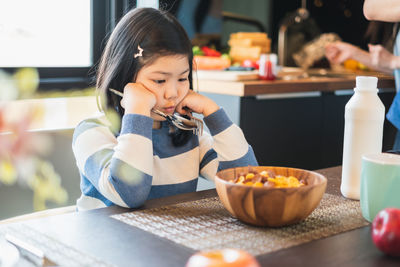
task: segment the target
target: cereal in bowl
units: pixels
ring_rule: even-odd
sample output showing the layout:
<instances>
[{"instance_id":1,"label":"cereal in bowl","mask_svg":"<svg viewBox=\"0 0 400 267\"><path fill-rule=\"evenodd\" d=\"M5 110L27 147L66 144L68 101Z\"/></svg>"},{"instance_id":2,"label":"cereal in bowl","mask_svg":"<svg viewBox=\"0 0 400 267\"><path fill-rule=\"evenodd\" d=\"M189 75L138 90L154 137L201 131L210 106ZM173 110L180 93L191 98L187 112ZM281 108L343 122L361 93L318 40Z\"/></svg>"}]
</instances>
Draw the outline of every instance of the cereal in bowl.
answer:
<instances>
[{"instance_id":1,"label":"cereal in bowl","mask_svg":"<svg viewBox=\"0 0 400 267\"><path fill-rule=\"evenodd\" d=\"M306 185L306 183L304 180L300 180L293 176L288 177L281 175L275 175L271 172L266 171L264 170L259 173L255 172L248 172L247 174L243 173L239 174L236 178L229 181L238 184L251 186L258 187L283 188L296 187L300 187Z\"/></svg>"}]
</instances>

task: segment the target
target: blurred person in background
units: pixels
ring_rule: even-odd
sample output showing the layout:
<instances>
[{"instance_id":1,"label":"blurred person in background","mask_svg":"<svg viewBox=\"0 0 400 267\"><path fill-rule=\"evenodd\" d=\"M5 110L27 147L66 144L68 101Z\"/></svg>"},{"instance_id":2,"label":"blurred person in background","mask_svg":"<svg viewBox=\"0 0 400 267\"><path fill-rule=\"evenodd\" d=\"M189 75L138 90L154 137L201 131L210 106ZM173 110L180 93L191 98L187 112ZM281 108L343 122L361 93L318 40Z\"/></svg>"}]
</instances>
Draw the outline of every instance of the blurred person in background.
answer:
<instances>
[{"instance_id":1,"label":"blurred person in background","mask_svg":"<svg viewBox=\"0 0 400 267\"><path fill-rule=\"evenodd\" d=\"M365 37L369 42L370 44L368 45L369 51L364 50L359 47L349 43L338 41L340 42L331 43L326 46L326 56L332 64L341 64L350 59L360 62L368 68L390 74L392 74L394 69L391 65L392 63L388 64L388 60L396 61L396 57L390 52L393 48L393 44L395 37L395 33L397 30L397 24L377 21L371 21L366 32Z\"/></svg>"},{"instance_id":2,"label":"blurred person in background","mask_svg":"<svg viewBox=\"0 0 400 267\"><path fill-rule=\"evenodd\" d=\"M393 50L393 54L385 50L378 47L374 47L370 48L371 57L371 61L385 68L392 70L395 78L397 93L387 114L387 119L398 129L393 149L396 150L400 150L400 95L398 92L400 88L400 38L398 32L398 24L400 21L400 2L397 0L365 0L363 8L364 14L367 19L371 20L395 23L395 26L393 30L394 41Z\"/></svg>"},{"instance_id":3,"label":"blurred person in background","mask_svg":"<svg viewBox=\"0 0 400 267\"><path fill-rule=\"evenodd\" d=\"M355 60L371 69L394 75L396 84L396 91L398 92L400 88L400 41L398 33L398 23L400 20L400 1L396 0L365 0L363 8L365 17L371 21L367 30L366 35L370 43L368 46L369 51L365 51L358 47L348 43L342 42L333 43L326 46L326 56L331 63L336 64L340 64L350 59ZM389 121L396 127L397 131L393 147L393 150L400 150L400 94L397 93L386 116Z\"/></svg>"}]
</instances>

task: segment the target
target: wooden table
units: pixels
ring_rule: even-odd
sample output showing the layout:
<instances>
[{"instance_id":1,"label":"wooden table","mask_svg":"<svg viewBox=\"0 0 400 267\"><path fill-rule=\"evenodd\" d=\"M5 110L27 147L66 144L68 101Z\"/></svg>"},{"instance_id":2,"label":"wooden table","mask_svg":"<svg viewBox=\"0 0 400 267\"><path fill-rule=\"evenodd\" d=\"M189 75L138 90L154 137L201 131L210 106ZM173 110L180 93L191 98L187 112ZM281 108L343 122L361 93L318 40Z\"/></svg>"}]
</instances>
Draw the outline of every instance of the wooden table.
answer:
<instances>
[{"instance_id":1,"label":"wooden table","mask_svg":"<svg viewBox=\"0 0 400 267\"><path fill-rule=\"evenodd\" d=\"M121 266L184 266L187 260L195 251L191 249L144 231L111 218L108 216L128 211L127 209L116 207L110 207L102 209L56 216L25 222L29 226L46 233L50 236L74 247L85 253L89 253L102 260ZM390 266L400 266L400 261L386 256L376 249L372 242L370 234L370 227L368 226L286 249L258 256L258 261L264 266ZM147 201L143 209L147 209L172 204L216 196L216 190L208 190L199 192L180 195L166 198ZM341 171L340 166L317 171L328 177L327 193L339 195L339 190Z\"/></svg>"}]
</instances>

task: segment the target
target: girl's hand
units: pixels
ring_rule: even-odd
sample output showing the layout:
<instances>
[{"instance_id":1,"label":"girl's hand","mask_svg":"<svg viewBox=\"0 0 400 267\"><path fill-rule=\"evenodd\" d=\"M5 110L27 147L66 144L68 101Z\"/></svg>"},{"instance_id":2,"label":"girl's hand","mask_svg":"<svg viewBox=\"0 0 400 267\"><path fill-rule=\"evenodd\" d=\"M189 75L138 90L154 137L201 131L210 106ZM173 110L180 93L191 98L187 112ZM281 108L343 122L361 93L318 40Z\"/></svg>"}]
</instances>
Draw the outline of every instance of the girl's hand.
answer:
<instances>
[{"instance_id":1,"label":"girl's hand","mask_svg":"<svg viewBox=\"0 0 400 267\"><path fill-rule=\"evenodd\" d=\"M181 114L185 115L190 112L184 109L188 109L196 113L203 114L204 118L205 117L215 112L219 109L219 107L214 101L203 95L197 93L191 90L189 90L187 94L180 103L176 106L176 111Z\"/></svg>"},{"instance_id":2,"label":"girl's hand","mask_svg":"<svg viewBox=\"0 0 400 267\"><path fill-rule=\"evenodd\" d=\"M121 101L121 105L125 110L125 114L139 114L147 116L150 116L151 110L156 104L156 96L141 83L128 83L124 88L124 95Z\"/></svg>"}]
</instances>

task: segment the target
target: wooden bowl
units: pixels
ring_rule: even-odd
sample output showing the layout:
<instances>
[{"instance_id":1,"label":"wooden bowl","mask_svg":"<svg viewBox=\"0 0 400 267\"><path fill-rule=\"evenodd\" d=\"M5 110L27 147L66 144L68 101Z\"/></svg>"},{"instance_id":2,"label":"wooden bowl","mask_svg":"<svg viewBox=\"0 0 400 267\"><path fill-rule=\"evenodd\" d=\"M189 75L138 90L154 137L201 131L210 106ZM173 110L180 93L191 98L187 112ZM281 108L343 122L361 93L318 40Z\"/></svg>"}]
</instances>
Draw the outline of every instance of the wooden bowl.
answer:
<instances>
[{"instance_id":1,"label":"wooden bowl","mask_svg":"<svg viewBox=\"0 0 400 267\"><path fill-rule=\"evenodd\" d=\"M322 175L315 172L294 168L262 166L254 167L240 167L223 170L217 173L215 179L216 189L220 199L224 206L230 213L233 216L246 223L259 226L266 226L275 227L293 224L305 219L319 204L326 189L327 179ZM259 173L264 170L271 171L276 175L291 176L305 180L307 185L295 188L279 188L257 187L237 184L228 181L233 179L240 173L257 172Z\"/></svg>"}]
</instances>

